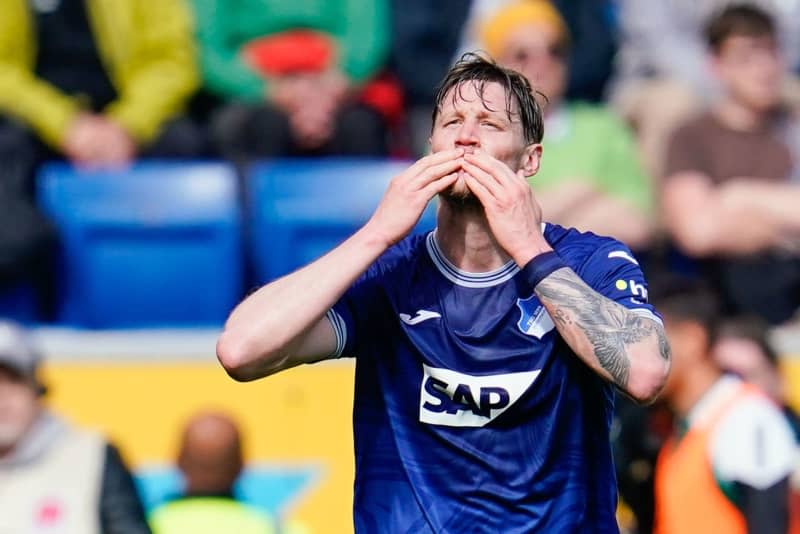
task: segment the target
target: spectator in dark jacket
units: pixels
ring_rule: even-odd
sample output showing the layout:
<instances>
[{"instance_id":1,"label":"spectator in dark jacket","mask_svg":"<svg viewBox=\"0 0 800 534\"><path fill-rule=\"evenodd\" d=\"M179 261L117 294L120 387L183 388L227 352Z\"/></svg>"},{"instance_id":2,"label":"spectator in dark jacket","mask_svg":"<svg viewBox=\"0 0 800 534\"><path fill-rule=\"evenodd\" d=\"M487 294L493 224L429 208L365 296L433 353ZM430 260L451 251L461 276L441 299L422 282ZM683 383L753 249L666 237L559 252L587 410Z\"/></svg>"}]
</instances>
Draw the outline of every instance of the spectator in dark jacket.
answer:
<instances>
[{"instance_id":1,"label":"spectator in dark jacket","mask_svg":"<svg viewBox=\"0 0 800 534\"><path fill-rule=\"evenodd\" d=\"M399 81L404 91L411 148L415 155L421 155L428 150L428 141L431 131L431 103L434 99L436 88L452 64L464 23L468 14L467 3L463 0L391 0L392 26L391 69Z\"/></svg>"}]
</instances>

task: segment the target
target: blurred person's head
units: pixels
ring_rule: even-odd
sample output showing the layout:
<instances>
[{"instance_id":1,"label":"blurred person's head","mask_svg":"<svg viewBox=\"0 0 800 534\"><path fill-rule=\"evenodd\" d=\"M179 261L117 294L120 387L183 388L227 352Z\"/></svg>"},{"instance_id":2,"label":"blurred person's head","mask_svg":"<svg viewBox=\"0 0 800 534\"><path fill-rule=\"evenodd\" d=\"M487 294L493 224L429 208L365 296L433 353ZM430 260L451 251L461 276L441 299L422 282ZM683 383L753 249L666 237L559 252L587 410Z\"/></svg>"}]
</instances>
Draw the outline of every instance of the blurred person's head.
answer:
<instances>
[{"instance_id":1,"label":"blurred person's head","mask_svg":"<svg viewBox=\"0 0 800 534\"><path fill-rule=\"evenodd\" d=\"M713 70L729 96L738 103L757 112L766 112L779 105L781 87L785 71L785 67L780 55L776 26L769 14L757 7L745 4L735 4L727 7L711 18L706 27L706 39L711 52Z\"/></svg>"},{"instance_id":2,"label":"blurred person's head","mask_svg":"<svg viewBox=\"0 0 800 534\"><path fill-rule=\"evenodd\" d=\"M651 286L651 300L663 319L666 334L672 350L672 364L670 373L662 394L671 405L682 405L694 403L694 397L719 375L719 371L711 358L711 352L715 337L718 318L718 298L705 284L696 280L677 277L668 277L655 281ZM681 398L687 395L692 398L688 400Z\"/></svg>"},{"instance_id":3,"label":"blurred person's head","mask_svg":"<svg viewBox=\"0 0 800 534\"><path fill-rule=\"evenodd\" d=\"M567 67L570 40L567 26L556 8L548 0L518 0L510 4L502 7L484 21L481 30L481 36L483 45L490 55L496 58L501 65L518 71L523 74L537 91L544 95L549 105L557 104L565 94L568 74Z\"/></svg>"},{"instance_id":4,"label":"blurred person's head","mask_svg":"<svg viewBox=\"0 0 800 534\"><path fill-rule=\"evenodd\" d=\"M764 321L756 317L740 317L723 321L719 327L712 354L714 359L722 370L736 374L746 381L752 383L777 402L784 403L783 381L778 364L778 356L768 341L768 327Z\"/></svg>"},{"instance_id":5,"label":"blurred person's head","mask_svg":"<svg viewBox=\"0 0 800 534\"><path fill-rule=\"evenodd\" d=\"M234 420L225 414L211 412L198 414L190 419L183 432L178 459L178 466L184 476L187 495L223 495L231 493L233 485L243 469L243 458L240 432Z\"/></svg>"},{"instance_id":6,"label":"blurred person's head","mask_svg":"<svg viewBox=\"0 0 800 534\"><path fill-rule=\"evenodd\" d=\"M26 333L19 325L6 321L0 321L0 458L10 454L26 435L41 412L40 396L45 392L38 377L40 357Z\"/></svg>"},{"instance_id":7,"label":"blurred person's head","mask_svg":"<svg viewBox=\"0 0 800 534\"><path fill-rule=\"evenodd\" d=\"M478 149L505 163L515 172L521 169L529 176L534 174L538 169L543 131L543 123L541 111L527 79L518 72L501 67L493 61L474 54L467 54L448 71L437 92L432 115L432 131L430 141L432 153L462 147L468 154ZM461 176L449 189L442 193L443 198L477 202Z\"/></svg>"}]
</instances>

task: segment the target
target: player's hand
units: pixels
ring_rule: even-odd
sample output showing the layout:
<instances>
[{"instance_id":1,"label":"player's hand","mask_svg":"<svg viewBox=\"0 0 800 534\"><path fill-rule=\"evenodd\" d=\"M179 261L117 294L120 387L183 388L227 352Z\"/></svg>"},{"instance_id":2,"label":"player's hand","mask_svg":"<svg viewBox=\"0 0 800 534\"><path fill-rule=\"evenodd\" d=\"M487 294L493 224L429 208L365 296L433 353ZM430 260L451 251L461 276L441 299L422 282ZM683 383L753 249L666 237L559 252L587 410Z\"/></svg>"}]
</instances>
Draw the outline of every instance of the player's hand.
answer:
<instances>
[{"instance_id":1,"label":"player's hand","mask_svg":"<svg viewBox=\"0 0 800 534\"><path fill-rule=\"evenodd\" d=\"M477 149L475 152L464 156L463 168L466 172L465 183L482 204L492 232L499 245L522 267L537 255L552 249L543 237L541 229L542 211L532 191L522 170L515 173L504 163Z\"/></svg>"},{"instance_id":2,"label":"player's hand","mask_svg":"<svg viewBox=\"0 0 800 534\"><path fill-rule=\"evenodd\" d=\"M366 225L389 247L407 235L418 221L429 201L437 194L453 184L463 163L464 150L459 148L435 153L422 158L400 174L393 178L378 207Z\"/></svg>"}]
</instances>

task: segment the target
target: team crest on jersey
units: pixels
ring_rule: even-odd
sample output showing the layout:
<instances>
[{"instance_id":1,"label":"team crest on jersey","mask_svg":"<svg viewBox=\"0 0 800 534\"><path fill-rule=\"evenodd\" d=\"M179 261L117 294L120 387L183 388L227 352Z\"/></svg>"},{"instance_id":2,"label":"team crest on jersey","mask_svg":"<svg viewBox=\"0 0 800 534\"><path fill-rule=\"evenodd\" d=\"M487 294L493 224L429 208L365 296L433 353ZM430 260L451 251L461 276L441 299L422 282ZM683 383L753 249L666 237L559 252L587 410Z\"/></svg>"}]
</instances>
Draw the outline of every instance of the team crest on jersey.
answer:
<instances>
[{"instance_id":1,"label":"team crest on jersey","mask_svg":"<svg viewBox=\"0 0 800 534\"><path fill-rule=\"evenodd\" d=\"M456 427L482 427L495 419L512 406L535 381L541 370L481 376L468 375L447 369L431 367L423 364L423 376L420 393L419 420L424 423Z\"/></svg>"},{"instance_id":2,"label":"team crest on jersey","mask_svg":"<svg viewBox=\"0 0 800 534\"><path fill-rule=\"evenodd\" d=\"M544 307L538 300L535 295L525 299L517 299L516 303L521 313L521 317L517 324L520 331L526 334L540 339L555 327L554 323Z\"/></svg>"}]
</instances>

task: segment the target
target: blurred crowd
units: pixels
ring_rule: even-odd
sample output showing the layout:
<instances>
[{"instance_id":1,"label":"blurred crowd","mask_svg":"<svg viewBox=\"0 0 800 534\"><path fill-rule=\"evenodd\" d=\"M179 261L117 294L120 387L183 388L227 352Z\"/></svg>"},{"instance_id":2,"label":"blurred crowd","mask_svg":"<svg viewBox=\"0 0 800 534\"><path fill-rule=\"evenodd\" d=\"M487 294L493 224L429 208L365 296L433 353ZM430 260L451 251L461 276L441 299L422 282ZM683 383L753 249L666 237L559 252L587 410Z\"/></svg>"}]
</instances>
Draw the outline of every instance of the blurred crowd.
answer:
<instances>
[{"instance_id":1,"label":"blurred crowd","mask_svg":"<svg viewBox=\"0 0 800 534\"><path fill-rule=\"evenodd\" d=\"M324 0L6 0L0 13L0 289L28 279L38 286L45 311L52 293L53 226L36 210L35 175L42 162L60 158L81 167L125 167L140 158L177 159L222 158L242 169L261 158L334 156L417 157L427 152L432 100L439 79L462 53L478 50L527 75L545 110L544 164L530 181L548 221L619 238L634 250L661 301L676 360L664 404L644 410L621 401L615 435L621 494L630 512L629 532L711 532L786 532L792 516L790 494L799 419L789 408L768 330L796 323L800 297L800 0L734 2L726 0ZM92 444L92 456L79 459L101 464L101 482L128 487L115 448L77 434ZM0 366L0 389L24 383L32 403L41 393L31 363ZM45 437L66 431L46 413L35 426L31 455ZM28 452L5 453L0 435L0 473ZM220 417L196 425L218 427L223 436L236 434ZM685 530L712 518L720 528ZM211 493L226 495L221 485Z\"/></svg>"},{"instance_id":2,"label":"blurred crowd","mask_svg":"<svg viewBox=\"0 0 800 534\"><path fill-rule=\"evenodd\" d=\"M0 20L0 282L6 287L22 278L33 278L42 295L52 294L51 257L55 231L35 207L35 173L43 161L63 159L81 167L121 167L142 158L173 159L222 158L242 169L260 158L305 156L417 157L427 152L432 98L440 77L462 53L479 50L526 75L542 99L546 115L543 167L531 181L549 221L617 237L634 249L648 274L675 271L708 280L721 295L725 313L758 315L774 325L791 321L800 301L800 221L798 177L800 84L795 74L800 63L800 1L764 1L742 5L720 17L729 0L642 2L631 0L514 1L510 0L351 0L347 1L215 0L124 1L108 3L92 0L9 0Z\"/></svg>"}]
</instances>

